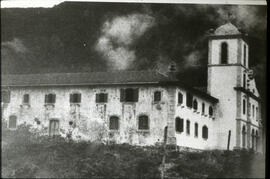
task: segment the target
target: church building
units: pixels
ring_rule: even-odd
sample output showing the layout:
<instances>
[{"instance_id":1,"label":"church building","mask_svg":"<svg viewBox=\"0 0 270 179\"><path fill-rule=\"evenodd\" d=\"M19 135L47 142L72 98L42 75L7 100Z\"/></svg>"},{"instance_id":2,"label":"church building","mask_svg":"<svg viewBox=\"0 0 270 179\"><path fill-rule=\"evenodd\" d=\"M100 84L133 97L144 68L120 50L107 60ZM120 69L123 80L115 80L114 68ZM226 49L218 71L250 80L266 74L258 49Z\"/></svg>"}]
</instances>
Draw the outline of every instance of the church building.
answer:
<instances>
[{"instance_id":1,"label":"church building","mask_svg":"<svg viewBox=\"0 0 270 179\"><path fill-rule=\"evenodd\" d=\"M260 99L252 72L249 68L249 48L246 38L234 25L228 22L209 34L207 90L202 90L185 84L175 77L176 72L172 65L165 74L158 71L124 71L80 73L66 73L2 75L1 93L2 97L1 103L2 115L2 120L6 120L8 129L15 130L21 124L29 124L42 134L52 136L57 135L68 136L76 139L102 142L125 143L133 145L153 145L163 142L165 127L167 131L167 143L176 146L203 150L212 149L251 149L258 152L262 151L261 142L261 106Z\"/></svg>"}]
</instances>

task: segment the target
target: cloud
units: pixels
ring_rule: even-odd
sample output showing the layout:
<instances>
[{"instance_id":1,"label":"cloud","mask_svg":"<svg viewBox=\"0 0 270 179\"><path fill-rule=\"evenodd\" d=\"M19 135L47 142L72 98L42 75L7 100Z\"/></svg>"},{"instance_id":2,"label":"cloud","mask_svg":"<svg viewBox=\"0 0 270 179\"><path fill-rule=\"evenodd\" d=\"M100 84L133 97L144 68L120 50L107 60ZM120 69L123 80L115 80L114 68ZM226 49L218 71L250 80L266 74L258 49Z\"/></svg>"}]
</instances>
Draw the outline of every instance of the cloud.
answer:
<instances>
[{"instance_id":1,"label":"cloud","mask_svg":"<svg viewBox=\"0 0 270 179\"><path fill-rule=\"evenodd\" d=\"M109 67L115 70L124 70L129 68L136 58L135 51L130 48L133 42L144 34L148 29L154 25L154 18L146 14L129 14L131 15L116 17L110 21L108 20L104 23L101 31L102 33L98 40L96 44L95 49L103 55L107 61Z\"/></svg>"},{"instance_id":2,"label":"cloud","mask_svg":"<svg viewBox=\"0 0 270 179\"><path fill-rule=\"evenodd\" d=\"M186 68L200 68L202 64L201 63L200 58L201 60L202 53L199 51L192 51L192 52L183 58L185 59L184 62L183 67Z\"/></svg>"}]
</instances>

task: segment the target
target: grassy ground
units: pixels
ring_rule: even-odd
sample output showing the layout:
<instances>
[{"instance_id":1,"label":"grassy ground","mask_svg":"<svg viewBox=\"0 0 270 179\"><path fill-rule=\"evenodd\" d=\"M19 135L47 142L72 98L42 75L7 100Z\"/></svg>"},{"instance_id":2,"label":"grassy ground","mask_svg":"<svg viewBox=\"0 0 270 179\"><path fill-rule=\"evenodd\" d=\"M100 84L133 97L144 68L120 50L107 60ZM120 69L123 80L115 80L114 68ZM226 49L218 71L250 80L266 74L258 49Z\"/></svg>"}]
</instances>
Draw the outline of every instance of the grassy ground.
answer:
<instances>
[{"instance_id":1,"label":"grassy ground","mask_svg":"<svg viewBox=\"0 0 270 179\"><path fill-rule=\"evenodd\" d=\"M2 129L2 177L5 178L21 177L26 178L38 177L53 178L139 178L160 178L160 167L163 153L161 148L157 146L147 147L137 147L126 144L112 145L108 145L86 142L76 142L60 137L51 138L44 136L40 136L29 131L29 126L21 126L15 131L7 130L3 124ZM203 178L207 178L211 177L218 178L232 178L249 177L264 178L264 156L247 151L220 151L184 152L168 151L166 161L166 170L165 174L166 178L182 177Z\"/></svg>"}]
</instances>

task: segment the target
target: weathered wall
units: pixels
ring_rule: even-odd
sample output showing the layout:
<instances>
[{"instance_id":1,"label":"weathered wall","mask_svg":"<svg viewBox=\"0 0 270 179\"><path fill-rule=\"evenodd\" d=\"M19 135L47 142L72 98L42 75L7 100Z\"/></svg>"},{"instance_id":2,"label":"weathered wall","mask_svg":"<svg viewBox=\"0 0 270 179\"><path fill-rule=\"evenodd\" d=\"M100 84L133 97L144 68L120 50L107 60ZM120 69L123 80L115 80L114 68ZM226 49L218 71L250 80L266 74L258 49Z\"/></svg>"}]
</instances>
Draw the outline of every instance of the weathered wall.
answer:
<instances>
[{"instance_id":1,"label":"weathered wall","mask_svg":"<svg viewBox=\"0 0 270 179\"><path fill-rule=\"evenodd\" d=\"M36 126L35 117L41 121L39 128L45 128L48 134L49 120L55 118L60 120L61 134L65 135L69 130L73 132L73 137L76 137L77 133L82 138L92 140L97 140L114 141L122 143L126 142L139 145L152 144L163 141L163 135L164 128L167 124L168 106L168 94L166 88L148 86L143 88L142 85L139 89L139 101L135 103L124 103L120 102L120 87L99 87L94 88L88 87L59 87L13 88L11 91L11 99L9 104L4 110L4 116L6 119L11 115L17 115L19 124L26 122ZM150 128L149 132L143 132L138 130L138 117L143 114L148 115L150 120ZM109 131L108 126L109 125L108 121L110 116L117 116L120 118L119 129L118 131ZM81 104L75 107L70 105L69 96L72 92L77 92L81 93ZM55 107L45 107L44 102L45 94L56 93L56 100ZM108 93L108 102L103 104L97 104L95 101L95 94L101 92ZM153 95L155 90L160 90L162 93L162 100L158 103L153 103ZM22 104L23 94L30 94L30 107ZM69 125L69 121L75 121L76 126L75 128ZM138 88L138 86L133 86L134 88Z\"/></svg>"}]
</instances>

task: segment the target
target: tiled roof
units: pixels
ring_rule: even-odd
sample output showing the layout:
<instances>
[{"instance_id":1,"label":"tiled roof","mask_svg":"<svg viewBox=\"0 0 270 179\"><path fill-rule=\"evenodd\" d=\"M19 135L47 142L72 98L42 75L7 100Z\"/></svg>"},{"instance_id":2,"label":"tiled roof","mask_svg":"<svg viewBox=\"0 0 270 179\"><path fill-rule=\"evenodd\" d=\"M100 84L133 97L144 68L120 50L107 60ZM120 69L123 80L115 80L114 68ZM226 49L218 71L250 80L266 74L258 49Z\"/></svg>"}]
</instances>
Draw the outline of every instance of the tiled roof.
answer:
<instances>
[{"instance_id":1,"label":"tiled roof","mask_svg":"<svg viewBox=\"0 0 270 179\"><path fill-rule=\"evenodd\" d=\"M155 83L167 81L175 81L176 79L168 77L155 71L115 71L111 72L102 72L80 73L60 73L38 74L30 74L2 75L2 86L44 86L51 85L49 86L56 85L88 85L111 84L134 84L151 83Z\"/></svg>"},{"instance_id":2,"label":"tiled roof","mask_svg":"<svg viewBox=\"0 0 270 179\"><path fill-rule=\"evenodd\" d=\"M232 23L229 22L219 27L215 30L214 35L218 36L229 35L238 35L242 34L240 32Z\"/></svg>"}]
</instances>

